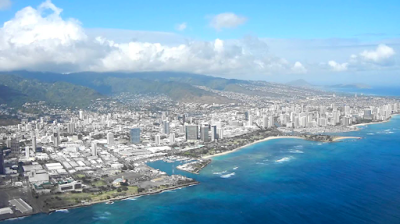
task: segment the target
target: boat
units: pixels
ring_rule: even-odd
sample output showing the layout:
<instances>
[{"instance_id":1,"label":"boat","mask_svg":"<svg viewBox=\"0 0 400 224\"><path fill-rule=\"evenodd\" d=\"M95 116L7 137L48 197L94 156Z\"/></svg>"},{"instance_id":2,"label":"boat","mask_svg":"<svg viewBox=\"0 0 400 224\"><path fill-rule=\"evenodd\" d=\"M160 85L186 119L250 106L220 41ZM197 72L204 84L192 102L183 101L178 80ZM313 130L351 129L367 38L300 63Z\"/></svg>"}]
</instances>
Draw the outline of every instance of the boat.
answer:
<instances>
[{"instance_id":1,"label":"boat","mask_svg":"<svg viewBox=\"0 0 400 224\"><path fill-rule=\"evenodd\" d=\"M104 204L114 204L114 202L113 201L109 201Z\"/></svg>"}]
</instances>

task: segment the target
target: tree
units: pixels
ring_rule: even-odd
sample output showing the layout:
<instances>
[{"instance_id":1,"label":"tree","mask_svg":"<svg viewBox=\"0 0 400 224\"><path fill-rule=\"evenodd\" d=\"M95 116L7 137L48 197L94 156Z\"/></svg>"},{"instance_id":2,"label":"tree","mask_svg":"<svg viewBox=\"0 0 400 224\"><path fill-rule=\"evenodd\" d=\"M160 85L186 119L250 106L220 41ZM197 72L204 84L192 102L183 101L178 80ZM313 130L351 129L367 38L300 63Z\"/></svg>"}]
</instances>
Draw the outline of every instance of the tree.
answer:
<instances>
[{"instance_id":1,"label":"tree","mask_svg":"<svg viewBox=\"0 0 400 224\"><path fill-rule=\"evenodd\" d=\"M122 190L123 189L119 188L118 187L117 192L121 192Z\"/></svg>"}]
</instances>

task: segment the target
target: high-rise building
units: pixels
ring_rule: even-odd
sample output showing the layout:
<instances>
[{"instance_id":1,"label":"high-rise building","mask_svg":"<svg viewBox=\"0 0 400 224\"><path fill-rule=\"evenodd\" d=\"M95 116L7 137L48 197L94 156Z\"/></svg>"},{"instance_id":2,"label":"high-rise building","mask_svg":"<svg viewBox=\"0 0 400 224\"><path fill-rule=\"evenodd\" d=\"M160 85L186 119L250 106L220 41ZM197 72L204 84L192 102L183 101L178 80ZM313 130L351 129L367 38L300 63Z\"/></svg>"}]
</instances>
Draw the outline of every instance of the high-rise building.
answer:
<instances>
[{"instance_id":1,"label":"high-rise building","mask_svg":"<svg viewBox=\"0 0 400 224\"><path fill-rule=\"evenodd\" d=\"M200 133L201 137L201 141L205 142L209 142L210 141L209 132L210 129L208 125L206 126L201 126Z\"/></svg>"},{"instance_id":2,"label":"high-rise building","mask_svg":"<svg viewBox=\"0 0 400 224\"><path fill-rule=\"evenodd\" d=\"M53 142L55 147L58 147L59 143L60 145L58 135L57 133L53 133L53 140L54 138Z\"/></svg>"},{"instance_id":3,"label":"high-rise building","mask_svg":"<svg viewBox=\"0 0 400 224\"><path fill-rule=\"evenodd\" d=\"M75 131L75 124L73 123L68 123L67 126L67 131L69 134L73 134Z\"/></svg>"},{"instance_id":4,"label":"high-rise building","mask_svg":"<svg viewBox=\"0 0 400 224\"><path fill-rule=\"evenodd\" d=\"M137 144L140 143L140 135L141 131L140 128L134 128L130 130L130 139L131 143Z\"/></svg>"},{"instance_id":5,"label":"high-rise building","mask_svg":"<svg viewBox=\"0 0 400 224\"><path fill-rule=\"evenodd\" d=\"M162 133L168 135L170 134L170 126L169 121L166 121L166 120L162 122Z\"/></svg>"},{"instance_id":6,"label":"high-rise building","mask_svg":"<svg viewBox=\"0 0 400 224\"><path fill-rule=\"evenodd\" d=\"M250 113L248 116L248 126L253 126L253 117Z\"/></svg>"},{"instance_id":7,"label":"high-rise building","mask_svg":"<svg viewBox=\"0 0 400 224\"><path fill-rule=\"evenodd\" d=\"M109 132L107 135L107 144L110 146L114 145L114 137L113 133Z\"/></svg>"},{"instance_id":8,"label":"high-rise building","mask_svg":"<svg viewBox=\"0 0 400 224\"><path fill-rule=\"evenodd\" d=\"M37 146L36 143L37 145L36 141L36 137L35 132L33 132L31 133L32 145L32 149L35 154Z\"/></svg>"},{"instance_id":9,"label":"high-rise building","mask_svg":"<svg viewBox=\"0 0 400 224\"><path fill-rule=\"evenodd\" d=\"M79 113L79 118L80 120L84 120L84 114L82 110L80 110Z\"/></svg>"},{"instance_id":10,"label":"high-rise building","mask_svg":"<svg viewBox=\"0 0 400 224\"><path fill-rule=\"evenodd\" d=\"M373 116L372 118L372 113L371 109L366 109L364 110L364 114L363 118L365 119L372 120Z\"/></svg>"},{"instance_id":11,"label":"high-rise building","mask_svg":"<svg viewBox=\"0 0 400 224\"><path fill-rule=\"evenodd\" d=\"M30 157L30 151L29 146L26 146L25 149L25 155L27 159Z\"/></svg>"},{"instance_id":12,"label":"high-rise building","mask_svg":"<svg viewBox=\"0 0 400 224\"><path fill-rule=\"evenodd\" d=\"M155 135L155 143L156 145L160 145L161 143L161 139L160 135Z\"/></svg>"},{"instance_id":13,"label":"high-rise building","mask_svg":"<svg viewBox=\"0 0 400 224\"><path fill-rule=\"evenodd\" d=\"M14 155L18 155L20 152L19 146L19 142L17 138L11 138L10 144L11 152Z\"/></svg>"},{"instance_id":14,"label":"high-rise building","mask_svg":"<svg viewBox=\"0 0 400 224\"><path fill-rule=\"evenodd\" d=\"M246 122L247 121L249 120L249 115L250 115L249 111L246 111L244 114Z\"/></svg>"},{"instance_id":15,"label":"high-rise building","mask_svg":"<svg viewBox=\"0 0 400 224\"><path fill-rule=\"evenodd\" d=\"M266 128L264 129L268 128L268 117L267 116L263 116L262 124L263 128Z\"/></svg>"},{"instance_id":16,"label":"high-rise building","mask_svg":"<svg viewBox=\"0 0 400 224\"><path fill-rule=\"evenodd\" d=\"M91 145L91 152L92 156L97 156L97 143L94 143L94 141Z\"/></svg>"},{"instance_id":17,"label":"high-rise building","mask_svg":"<svg viewBox=\"0 0 400 224\"><path fill-rule=\"evenodd\" d=\"M0 148L0 175L4 175L5 174L4 159L3 148Z\"/></svg>"},{"instance_id":18,"label":"high-rise building","mask_svg":"<svg viewBox=\"0 0 400 224\"><path fill-rule=\"evenodd\" d=\"M218 139L217 131L217 127L218 126L214 125L212 126L211 127L211 141L216 141L214 140Z\"/></svg>"},{"instance_id":19,"label":"high-rise building","mask_svg":"<svg viewBox=\"0 0 400 224\"><path fill-rule=\"evenodd\" d=\"M170 133L169 139L170 143L170 144L174 144L175 142L175 133Z\"/></svg>"},{"instance_id":20,"label":"high-rise building","mask_svg":"<svg viewBox=\"0 0 400 224\"><path fill-rule=\"evenodd\" d=\"M186 125L185 128L185 132L186 140L197 140L198 138L198 126L196 125Z\"/></svg>"}]
</instances>

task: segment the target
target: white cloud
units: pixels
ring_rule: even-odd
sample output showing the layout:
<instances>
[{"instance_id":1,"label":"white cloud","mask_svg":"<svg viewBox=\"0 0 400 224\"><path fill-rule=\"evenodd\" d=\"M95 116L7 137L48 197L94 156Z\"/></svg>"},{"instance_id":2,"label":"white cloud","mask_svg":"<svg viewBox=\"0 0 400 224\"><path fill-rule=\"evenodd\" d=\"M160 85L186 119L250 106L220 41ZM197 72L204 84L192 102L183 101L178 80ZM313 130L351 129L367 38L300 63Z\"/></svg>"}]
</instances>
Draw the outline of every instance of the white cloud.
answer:
<instances>
[{"instance_id":1,"label":"white cloud","mask_svg":"<svg viewBox=\"0 0 400 224\"><path fill-rule=\"evenodd\" d=\"M396 63L394 59L395 51L394 49L384 44L380 44L373 50L364 50L360 53L356 54L351 54L347 62L341 64L336 62L332 60L327 63L334 71L344 71L348 70L355 71L378 70L386 69L390 67L396 66Z\"/></svg>"},{"instance_id":2,"label":"white cloud","mask_svg":"<svg viewBox=\"0 0 400 224\"><path fill-rule=\"evenodd\" d=\"M143 40L119 41L100 36L87 35L86 30L82 28L80 22L74 19L62 19L60 15L63 9L58 8L50 1L46 1L37 8L27 7L17 12L14 18L4 24L0 31L0 69L5 70L41 70L61 72L93 71L181 71L233 77L239 77L246 74L262 75L280 73L293 73L292 67L287 60L269 55L267 44L258 38L254 37L249 37L239 40L232 40L226 41L218 39L210 41L187 40L177 44L162 44L158 42L148 42Z\"/></svg>"},{"instance_id":3,"label":"white cloud","mask_svg":"<svg viewBox=\"0 0 400 224\"><path fill-rule=\"evenodd\" d=\"M332 60L328 62L328 64L334 71L338 71L338 72L342 71L346 71L347 69L348 63L341 63L341 64L336 62L336 61L335 61Z\"/></svg>"},{"instance_id":4,"label":"white cloud","mask_svg":"<svg viewBox=\"0 0 400 224\"><path fill-rule=\"evenodd\" d=\"M0 10L5 10L11 7L11 0L0 0Z\"/></svg>"},{"instance_id":5,"label":"white cloud","mask_svg":"<svg viewBox=\"0 0 400 224\"><path fill-rule=\"evenodd\" d=\"M394 52L393 48L389 47L388 46L384 44L380 44L376 49L377 50L367 51L367 50L360 53L360 55L363 59L368 60L375 62L380 62L389 58L395 55L395 50Z\"/></svg>"},{"instance_id":6,"label":"white cloud","mask_svg":"<svg viewBox=\"0 0 400 224\"><path fill-rule=\"evenodd\" d=\"M307 73L307 69L301 64L303 63L301 63L297 61L298 62L295 62L292 68L292 71L293 69L294 73L298 73L302 74Z\"/></svg>"},{"instance_id":7,"label":"white cloud","mask_svg":"<svg viewBox=\"0 0 400 224\"><path fill-rule=\"evenodd\" d=\"M309 41L308 45L303 42L291 42L292 46L276 41L249 36L242 39L230 40L216 39L212 41L204 41L188 39L180 35L172 33L137 31L84 29L79 21L74 19L65 19L61 18L62 9L58 8L50 1L46 1L37 8L27 7L17 12L13 18L0 27L0 70L29 70L63 72L92 71L173 71L190 72L235 78L250 79L263 79L265 75L274 75L279 78L283 74L322 74L327 71L364 70L377 70L393 65L395 57L395 49L385 45L375 46L359 46L355 49L344 47L347 51L312 45L315 41ZM306 67L298 61L299 57L308 62ZM317 63L321 61L329 61L322 66ZM218 26L221 30L229 25ZM337 56L347 54L346 58ZM286 56L278 57L274 53ZM336 60L330 61L330 56ZM391 46L397 45L386 42ZM345 61L338 64L336 61Z\"/></svg>"},{"instance_id":8,"label":"white cloud","mask_svg":"<svg viewBox=\"0 0 400 224\"><path fill-rule=\"evenodd\" d=\"M187 27L187 23L185 22L182 23L177 25L176 24L176 28L175 26L176 30L180 31L184 31Z\"/></svg>"},{"instance_id":9,"label":"white cloud","mask_svg":"<svg viewBox=\"0 0 400 224\"><path fill-rule=\"evenodd\" d=\"M242 16L237 15L233 13L222 13L212 17L210 21L210 26L219 31L220 30L224 28L235 28L240 25L244 24L247 20L247 18Z\"/></svg>"}]
</instances>

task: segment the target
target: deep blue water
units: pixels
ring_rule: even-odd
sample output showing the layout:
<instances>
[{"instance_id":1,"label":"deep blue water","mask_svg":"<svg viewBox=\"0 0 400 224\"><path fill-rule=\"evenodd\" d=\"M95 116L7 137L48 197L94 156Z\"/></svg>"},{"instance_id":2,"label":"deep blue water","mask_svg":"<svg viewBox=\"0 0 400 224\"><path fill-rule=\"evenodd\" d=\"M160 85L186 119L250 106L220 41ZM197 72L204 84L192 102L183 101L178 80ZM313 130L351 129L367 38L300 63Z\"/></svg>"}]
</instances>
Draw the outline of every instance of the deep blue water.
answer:
<instances>
[{"instance_id":1,"label":"deep blue water","mask_svg":"<svg viewBox=\"0 0 400 224\"><path fill-rule=\"evenodd\" d=\"M379 96L393 96L397 97L400 96L400 87L373 87L369 89L349 88L332 88L329 90L340 92L344 92L349 93L356 94L360 95L361 94Z\"/></svg>"},{"instance_id":2,"label":"deep blue water","mask_svg":"<svg viewBox=\"0 0 400 224\"><path fill-rule=\"evenodd\" d=\"M156 195L141 197L135 200L128 200L117 202L112 205L99 204L90 207L74 209L67 213L57 212L49 215L41 214L14 221L6 221L12 223L55 223L59 224L70 223L219 223L227 223L325 223L400 223L400 116L396 116L390 122L368 126L359 131L344 134L363 137L361 140L347 140L335 143L319 143L294 139L281 139L264 142L227 155L218 157L198 175L192 175L175 169L175 174L180 173L196 178L202 184ZM172 173L172 164L158 161L150 165ZM225 174L232 174L224 177L220 177ZM216 174L225 171L223 174Z\"/></svg>"}]
</instances>

